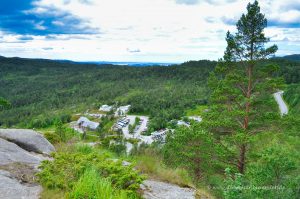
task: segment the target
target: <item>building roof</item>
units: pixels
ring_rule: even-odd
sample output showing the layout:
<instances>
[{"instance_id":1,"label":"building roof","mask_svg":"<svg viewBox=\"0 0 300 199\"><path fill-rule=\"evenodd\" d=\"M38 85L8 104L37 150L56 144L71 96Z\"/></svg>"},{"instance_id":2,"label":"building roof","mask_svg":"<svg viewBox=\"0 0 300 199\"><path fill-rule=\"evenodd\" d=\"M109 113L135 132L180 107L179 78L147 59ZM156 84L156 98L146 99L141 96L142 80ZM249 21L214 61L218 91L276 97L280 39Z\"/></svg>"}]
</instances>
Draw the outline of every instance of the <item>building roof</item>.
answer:
<instances>
[{"instance_id":1,"label":"building roof","mask_svg":"<svg viewBox=\"0 0 300 199\"><path fill-rule=\"evenodd\" d=\"M189 116L188 119L194 120L198 122L201 122L202 120L203 119L199 116Z\"/></svg>"},{"instance_id":2,"label":"building roof","mask_svg":"<svg viewBox=\"0 0 300 199\"><path fill-rule=\"evenodd\" d=\"M104 111L107 112L111 111L113 107L108 105L103 105L99 108L100 111Z\"/></svg>"},{"instance_id":3,"label":"building roof","mask_svg":"<svg viewBox=\"0 0 300 199\"><path fill-rule=\"evenodd\" d=\"M189 127L190 125L190 124L184 121L180 120L178 120L177 123L177 125L181 126L185 126Z\"/></svg>"},{"instance_id":4,"label":"building roof","mask_svg":"<svg viewBox=\"0 0 300 199\"><path fill-rule=\"evenodd\" d=\"M85 117L80 117L77 122L77 124L81 124L81 126L86 127L92 129L96 129L99 125L99 123L91 121L87 118Z\"/></svg>"}]
</instances>

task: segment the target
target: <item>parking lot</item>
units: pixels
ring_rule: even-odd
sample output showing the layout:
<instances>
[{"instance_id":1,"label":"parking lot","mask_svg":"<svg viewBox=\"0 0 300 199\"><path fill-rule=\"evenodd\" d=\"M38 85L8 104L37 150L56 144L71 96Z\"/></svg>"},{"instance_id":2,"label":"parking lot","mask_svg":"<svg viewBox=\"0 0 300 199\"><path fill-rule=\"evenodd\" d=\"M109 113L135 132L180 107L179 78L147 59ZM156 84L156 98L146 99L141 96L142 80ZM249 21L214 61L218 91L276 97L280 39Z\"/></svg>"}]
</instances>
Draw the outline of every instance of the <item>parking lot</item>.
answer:
<instances>
[{"instance_id":1,"label":"parking lot","mask_svg":"<svg viewBox=\"0 0 300 199\"><path fill-rule=\"evenodd\" d=\"M130 138L134 138L142 140L140 141L145 143L150 144L154 141L153 140L151 136L147 136L141 135L142 132L147 130L147 126L149 121L149 117L145 116L141 116L129 115L128 114L127 119L129 119L129 123L124 127L122 129L123 134L125 138L129 139ZM136 117L138 117L141 119L140 122L140 123L135 130L133 134L130 134L129 131L129 124L131 124L132 126L135 122Z\"/></svg>"}]
</instances>

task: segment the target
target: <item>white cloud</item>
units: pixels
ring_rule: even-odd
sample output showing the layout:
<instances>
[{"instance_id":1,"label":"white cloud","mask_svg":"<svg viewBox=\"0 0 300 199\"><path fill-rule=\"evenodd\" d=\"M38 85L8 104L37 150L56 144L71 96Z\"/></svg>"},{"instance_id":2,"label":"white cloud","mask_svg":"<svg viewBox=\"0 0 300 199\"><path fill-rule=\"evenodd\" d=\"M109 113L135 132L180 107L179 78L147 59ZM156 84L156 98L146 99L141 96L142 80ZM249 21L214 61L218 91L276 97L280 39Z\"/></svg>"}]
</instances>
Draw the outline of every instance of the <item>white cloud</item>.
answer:
<instances>
[{"instance_id":1,"label":"white cloud","mask_svg":"<svg viewBox=\"0 0 300 199\"><path fill-rule=\"evenodd\" d=\"M41 0L40 5L47 6L55 6L63 9L81 18L89 20L91 27L95 27L100 30L100 34L80 35L51 35L47 37L34 37L34 40L27 43L21 46L13 43L8 44L0 43L0 54L9 56L13 54L12 49L16 50L14 56L54 58L55 59L90 60L123 61L137 61L180 62L189 60L210 59L217 59L222 57L225 47L225 34L227 30L234 31L235 27L228 24L223 24L222 17L236 20L246 9L247 1L223 0L221 1L211 0L202 1L192 0L96 0L92 1L74 0ZM266 13L266 17L276 21L284 23L293 21L299 19L299 12L289 5L297 2L296 1L266 0L261 2L262 11ZM273 41L280 41L286 38L289 41L299 41L299 34L289 29L283 28L271 27L266 30L267 35L272 37ZM68 25L58 21L52 21L57 25L65 26ZM35 27L40 29L44 28L42 22ZM280 53L293 52L293 50L284 50ZM36 9L36 12L42 13L45 11ZM282 49L294 49L287 46ZM285 44L278 46L281 48ZM49 48L53 48L50 50L44 50ZM285 11L279 12L284 9Z\"/></svg>"}]
</instances>

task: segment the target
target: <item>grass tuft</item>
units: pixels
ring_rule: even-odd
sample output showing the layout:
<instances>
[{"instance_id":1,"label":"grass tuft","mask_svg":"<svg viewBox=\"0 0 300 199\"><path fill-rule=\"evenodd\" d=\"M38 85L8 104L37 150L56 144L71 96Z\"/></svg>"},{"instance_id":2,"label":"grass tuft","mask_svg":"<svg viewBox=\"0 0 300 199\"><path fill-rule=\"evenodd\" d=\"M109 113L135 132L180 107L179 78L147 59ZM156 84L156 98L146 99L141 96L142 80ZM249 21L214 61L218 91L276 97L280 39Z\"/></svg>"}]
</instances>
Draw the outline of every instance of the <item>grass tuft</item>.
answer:
<instances>
[{"instance_id":1,"label":"grass tuft","mask_svg":"<svg viewBox=\"0 0 300 199\"><path fill-rule=\"evenodd\" d=\"M137 159L137 163L136 168L144 173L146 173L151 178L171 183L176 184L180 186L187 187L193 187L192 179L189 176L188 172L185 170L181 168L172 169L165 166L160 158L156 156L145 155L141 155L136 157Z\"/></svg>"},{"instance_id":2,"label":"grass tuft","mask_svg":"<svg viewBox=\"0 0 300 199\"><path fill-rule=\"evenodd\" d=\"M128 196L126 192L122 190L116 190L112 185L111 181L108 179L103 178L99 175L95 169L88 169L74 186L73 190L67 195L67 198L72 199L130 199L137 198L134 196Z\"/></svg>"}]
</instances>

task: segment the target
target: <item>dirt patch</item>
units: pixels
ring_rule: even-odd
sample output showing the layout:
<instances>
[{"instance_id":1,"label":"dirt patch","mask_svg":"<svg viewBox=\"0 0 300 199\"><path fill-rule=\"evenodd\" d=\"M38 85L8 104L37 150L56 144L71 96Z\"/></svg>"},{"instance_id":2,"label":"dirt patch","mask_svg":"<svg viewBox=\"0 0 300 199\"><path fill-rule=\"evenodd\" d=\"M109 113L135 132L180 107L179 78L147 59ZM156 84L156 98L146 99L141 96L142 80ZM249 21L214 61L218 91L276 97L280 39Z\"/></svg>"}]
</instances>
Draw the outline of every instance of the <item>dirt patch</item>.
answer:
<instances>
[{"instance_id":1,"label":"dirt patch","mask_svg":"<svg viewBox=\"0 0 300 199\"><path fill-rule=\"evenodd\" d=\"M29 164L17 163L10 163L12 164L0 165L0 170L3 170L8 172L15 178L22 183L30 184L35 185L37 184L37 180L35 174L36 174L38 170L33 166L27 165Z\"/></svg>"}]
</instances>

